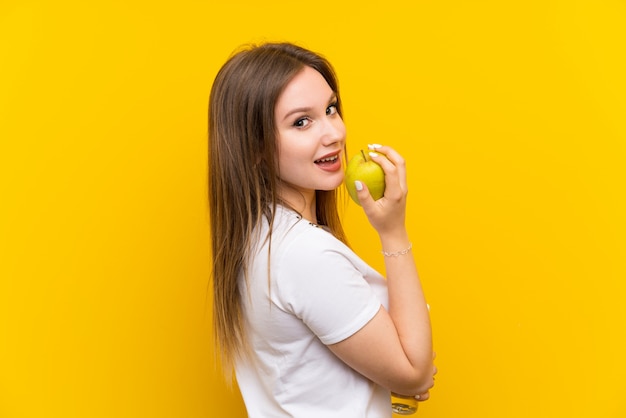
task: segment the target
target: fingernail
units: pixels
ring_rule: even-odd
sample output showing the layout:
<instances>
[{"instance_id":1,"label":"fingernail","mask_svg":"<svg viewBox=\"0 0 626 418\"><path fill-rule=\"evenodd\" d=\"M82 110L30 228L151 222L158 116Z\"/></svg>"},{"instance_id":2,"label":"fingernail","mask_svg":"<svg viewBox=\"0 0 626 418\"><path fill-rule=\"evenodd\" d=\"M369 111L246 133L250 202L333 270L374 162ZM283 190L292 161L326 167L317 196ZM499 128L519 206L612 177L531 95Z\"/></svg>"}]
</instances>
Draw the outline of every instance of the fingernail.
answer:
<instances>
[{"instance_id":1,"label":"fingernail","mask_svg":"<svg viewBox=\"0 0 626 418\"><path fill-rule=\"evenodd\" d=\"M369 144L368 147L370 149L378 149L382 147L382 145L378 144Z\"/></svg>"},{"instance_id":2,"label":"fingernail","mask_svg":"<svg viewBox=\"0 0 626 418\"><path fill-rule=\"evenodd\" d=\"M369 152L370 157L373 157L374 158L379 156L379 154L374 152Z\"/></svg>"},{"instance_id":3,"label":"fingernail","mask_svg":"<svg viewBox=\"0 0 626 418\"><path fill-rule=\"evenodd\" d=\"M359 182L358 180L356 181L355 182L355 187L357 191L359 191L363 190L363 185L360 180Z\"/></svg>"},{"instance_id":4,"label":"fingernail","mask_svg":"<svg viewBox=\"0 0 626 418\"><path fill-rule=\"evenodd\" d=\"M418 400L421 398L421 395L415 395L415 399Z\"/></svg>"}]
</instances>

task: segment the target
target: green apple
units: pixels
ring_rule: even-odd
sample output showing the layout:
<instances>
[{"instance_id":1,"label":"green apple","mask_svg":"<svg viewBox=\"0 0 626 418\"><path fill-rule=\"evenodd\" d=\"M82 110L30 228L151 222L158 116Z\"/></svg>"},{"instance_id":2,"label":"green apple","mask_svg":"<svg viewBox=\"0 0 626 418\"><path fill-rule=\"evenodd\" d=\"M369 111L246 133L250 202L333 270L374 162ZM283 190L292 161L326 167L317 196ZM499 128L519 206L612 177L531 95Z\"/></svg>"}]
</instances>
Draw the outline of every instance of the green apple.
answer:
<instances>
[{"instance_id":1,"label":"green apple","mask_svg":"<svg viewBox=\"0 0 626 418\"><path fill-rule=\"evenodd\" d=\"M358 180L366 185L373 199L377 200L384 196L385 184L385 175L383 170L380 165L373 161L362 150L352 157L348 163L345 174L345 184L350 196L356 203L360 205L357 195L355 181Z\"/></svg>"}]
</instances>

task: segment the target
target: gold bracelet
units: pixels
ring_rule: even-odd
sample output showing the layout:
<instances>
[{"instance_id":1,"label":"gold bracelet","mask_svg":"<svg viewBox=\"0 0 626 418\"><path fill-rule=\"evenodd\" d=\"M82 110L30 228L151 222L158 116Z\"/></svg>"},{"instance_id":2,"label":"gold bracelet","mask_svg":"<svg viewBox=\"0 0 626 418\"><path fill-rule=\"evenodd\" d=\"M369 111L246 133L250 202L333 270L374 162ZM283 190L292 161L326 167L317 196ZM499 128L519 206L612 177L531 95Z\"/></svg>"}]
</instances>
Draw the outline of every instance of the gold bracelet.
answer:
<instances>
[{"instance_id":1,"label":"gold bracelet","mask_svg":"<svg viewBox=\"0 0 626 418\"><path fill-rule=\"evenodd\" d=\"M404 255L406 255L412 248L412 243L410 243L408 247L406 249L396 252L387 252L383 250L381 250L381 252L384 256L389 257L398 257Z\"/></svg>"}]
</instances>

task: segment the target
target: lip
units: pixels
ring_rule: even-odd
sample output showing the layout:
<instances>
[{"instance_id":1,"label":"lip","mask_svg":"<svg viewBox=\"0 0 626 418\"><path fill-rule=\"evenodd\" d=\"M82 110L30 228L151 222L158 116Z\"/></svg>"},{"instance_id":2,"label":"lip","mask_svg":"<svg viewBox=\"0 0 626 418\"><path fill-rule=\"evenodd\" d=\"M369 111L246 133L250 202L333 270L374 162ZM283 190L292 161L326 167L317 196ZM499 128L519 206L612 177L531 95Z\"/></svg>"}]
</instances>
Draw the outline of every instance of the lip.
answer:
<instances>
[{"instance_id":1,"label":"lip","mask_svg":"<svg viewBox=\"0 0 626 418\"><path fill-rule=\"evenodd\" d=\"M333 157L334 156L338 156L338 161L339 159L339 153L340 155L341 151L334 151L336 152L332 152L318 158L314 160L314 162L317 161L327 158Z\"/></svg>"},{"instance_id":2,"label":"lip","mask_svg":"<svg viewBox=\"0 0 626 418\"><path fill-rule=\"evenodd\" d=\"M336 172L342 169L342 162L340 157L341 151L334 151L336 152L329 153L315 160L318 161L327 158L336 157L336 159L332 162L320 163L316 163L316 166L320 169L327 172Z\"/></svg>"}]
</instances>

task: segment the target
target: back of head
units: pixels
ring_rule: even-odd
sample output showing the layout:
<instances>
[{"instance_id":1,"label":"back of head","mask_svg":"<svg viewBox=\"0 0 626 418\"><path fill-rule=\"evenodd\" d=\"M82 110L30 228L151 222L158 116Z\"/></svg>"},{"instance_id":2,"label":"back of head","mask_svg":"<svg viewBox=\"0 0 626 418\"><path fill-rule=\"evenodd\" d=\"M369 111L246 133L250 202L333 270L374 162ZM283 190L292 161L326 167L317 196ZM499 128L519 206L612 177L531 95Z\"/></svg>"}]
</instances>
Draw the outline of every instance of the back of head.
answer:
<instances>
[{"instance_id":1,"label":"back of head","mask_svg":"<svg viewBox=\"0 0 626 418\"><path fill-rule=\"evenodd\" d=\"M265 184L264 192L275 191L272 182L277 178L276 168L277 154L274 113L276 103L281 93L290 80L305 66L310 66L322 74L333 91L337 92L337 81L331 66L324 58L310 51L290 43L268 43L257 46L248 47L238 52L229 59L218 73L211 91L209 113L210 161L213 169L211 175L222 176L228 174L236 184L237 189L246 188L261 176ZM222 200L231 196L220 196ZM268 197L273 201L275 196Z\"/></svg>"},{"instance_id":2,"label":"back of head","mask_svg":"<svg viewBox=\"0 0 626 418\"><path fill-rule=\"evenodd\" d=\"M331 65L320 55L291 43L268 43L257 46L247 46L230 57L217 74L210 94L209 111L209 197L214 289L214 314L215 328L224 363L229 366L244 344L237 278L240 271L244 271L254 229L265 216L272 223L274 206L279 202L277 187L279 181L278 164L278 151L274 113L279 96L292 78L306 66L316 69L326 80L338 97L338 111L341 112L337 80ZM335 191L322 193L318 201L321 219L327 218L329 226L339 231L338 235L343 239L343 232L337 222Z\"/></svg>"},{"instance_id":3,"label":"back of head","mask_svg":"<svg viewBox=\"0 0 626 418\"><path fill-rule=\"evenodd\" d=\"M246 47L233 55L218 72L211 91L209 107L209 181L211 209L219 212L217 205L228 211L229 220L240 225L249 225L250 216L255 223L266 209L277 203L278 153L274 113L277 100L289 81L306 66L316 69L327 81L331 89L339 95L337 81L332 67L322 56L291 43L267 43L259 46ZM338 110L341 115L341 104L338 96Z\"/></svg>"}]
</instances>

